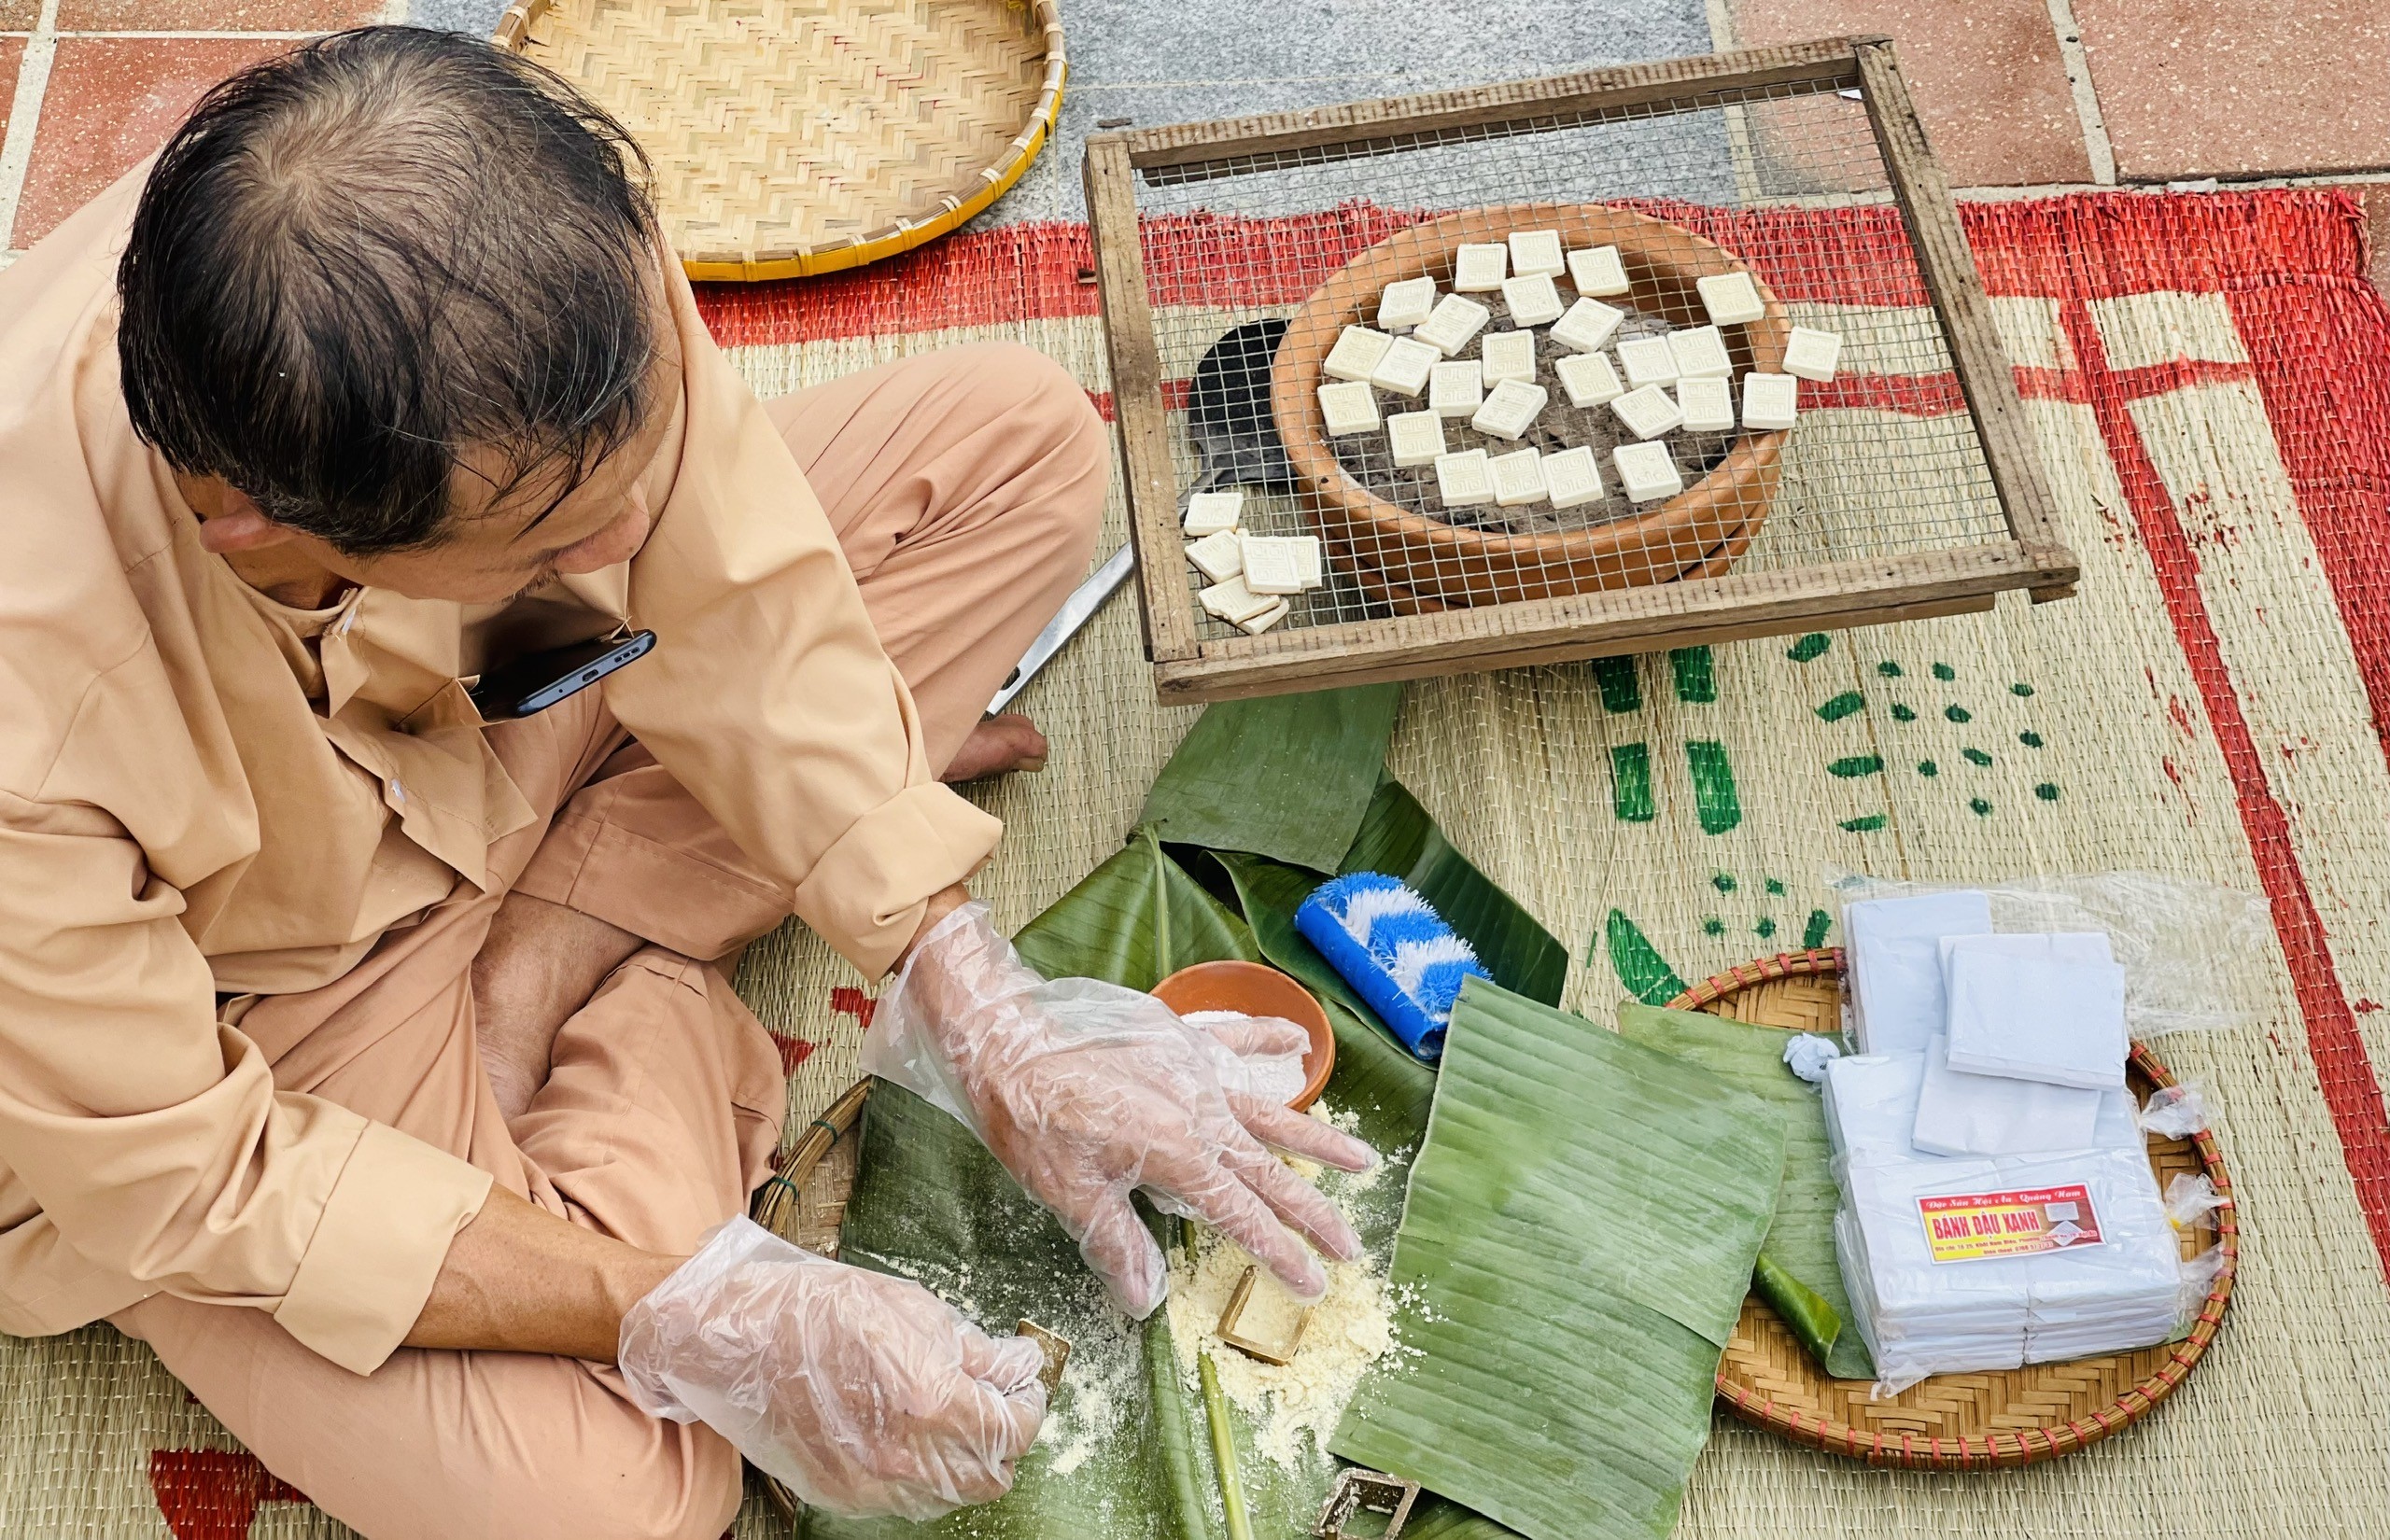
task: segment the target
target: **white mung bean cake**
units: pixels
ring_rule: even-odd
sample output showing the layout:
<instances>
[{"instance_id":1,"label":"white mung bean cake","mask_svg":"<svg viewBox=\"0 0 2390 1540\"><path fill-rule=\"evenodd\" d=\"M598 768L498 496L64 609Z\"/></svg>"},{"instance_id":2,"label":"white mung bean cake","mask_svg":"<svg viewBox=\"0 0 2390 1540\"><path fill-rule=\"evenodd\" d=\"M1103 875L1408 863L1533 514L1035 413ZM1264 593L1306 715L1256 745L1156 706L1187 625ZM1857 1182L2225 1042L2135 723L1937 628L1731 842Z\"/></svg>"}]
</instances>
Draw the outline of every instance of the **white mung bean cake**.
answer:
<instances>
[{"instance_id":1,"label":"white mung bean cake","mask_svg":"<svg viewBox=\"0 0 2390 1540\"><path fill-rule=\"evenodd\" d=\"M1334 379L1366 383L1395 340L1388 334L1370 328L1349 325L1343 328L1321 366L1323 372Z\"/></svg>"},{"instance_id":2,"label":"white mung bean cake","mask_svg":"<svg viewBox=\"0 0 2390 1540\"><path fill-rule=\"evenodd\" d=\"M1602 348L1618 329L1626 313L1597 299L1584 298L1576 301L1550 329L1554 341L1579 353L1592 354Z\"/></svg>"},{"instance_id":3,"label":"white mung bean cake","mask_svg":"<svg viewBox=\"0 0 2390 1540\"><path fill-rule=\"evenodd\" d=\"M1506 380L1533 381L1536 373L1536 338L1532 329L1485 333L1481 343L1482 374L1484 385L1490 388Z\"/></svg>"},{"instance_id":4,"label":"white mung bean cake","mask_svg":"<svg viewBox=\"0 0 2390 1540\"><path fill-rule=\"evenodd\" d=\"M1569 251L1567 263L1572 285L1581 295L1604 298L1626 294L1631 287L1615 245Z\"/></svg>"},{"instance_id":5,"label":"white mung bean cake","mask_svg":"<svg viewBox=\"0 0 2390 1540\"><path fill-rule=\"evenodd\" d=\"M1428 393L1428 409L1442 416L1466 418L1473 414L1483 402L1483 387L1481 359L1461 359L1440 362L1431 372Z\"/></svg>"},{"instance_id":6,"label":"white mung bean cake","mask_svg":"<svg viewBox=\"0 0 2390 1540\"><path fill-rule=\"evenodd\" d=\"M1508 247L1504 243L1462 244L1456 248L1452 287L1456 294L1497 291L1508 273Z\"/></svg>"},{"instance_id":7,"label":"white mung bean cake","mask_svg":"<svg viewBox=\"0 0 2390 1540\"><path fill-rule=\"evenodd\" d=\"M1557 276L1568 270L1561 235L1556 230L1512 231L1508 236L1510 269L1514 275Z\"/></svg>"},{"instance_id":8,"label":"white mung bean cake","mask_svg":"<svg viewBox=\"0 0 2390 1540\"><path fill-rule=\"evenodd\" d=\"M1388 444L1394 465L1404 469L1428 466L1448 451L1443 430L1443 418L1431 410L1395 414L1387 419Z\"/></svg>"},{"instance_id":9,"label":"white mung bean cake","mask_svg":"<svg viewBox=\"0 0 2390 1540\"><path fill-rule=\"evenodd\" d=\"M1487 306L1458 294L1450 294L1439 301L1428 319L1414 329L1413 336L1436 347L1448 357L1457 354L1474 339L1490 318L1491 313Z\"/></svg>"},{"instance_id":10,"label":"white mung bean cake","mask_svg":"<svg viewBox=\"0 0 2390 1540\"><path fill-rule=\"evenodd\" d=\"M1529 448L1489 458L1489 468L1495 489L1497 505L1506 509L1545 501L1547 492L1539 451Z\"/></svg>"},{"instance_id":11,"label":"white mung bean cake","mask_svg":"<svg viewBox=\"0 0 2390 1540\"><path fill-rule=\"evenodd\" d=\"M1624 490L1630 501L1646 502L1675 496L1685 490L1682 477L1666 442L1652 441L1618 446L1611 455Z\"/></svg>"}]
</instances>

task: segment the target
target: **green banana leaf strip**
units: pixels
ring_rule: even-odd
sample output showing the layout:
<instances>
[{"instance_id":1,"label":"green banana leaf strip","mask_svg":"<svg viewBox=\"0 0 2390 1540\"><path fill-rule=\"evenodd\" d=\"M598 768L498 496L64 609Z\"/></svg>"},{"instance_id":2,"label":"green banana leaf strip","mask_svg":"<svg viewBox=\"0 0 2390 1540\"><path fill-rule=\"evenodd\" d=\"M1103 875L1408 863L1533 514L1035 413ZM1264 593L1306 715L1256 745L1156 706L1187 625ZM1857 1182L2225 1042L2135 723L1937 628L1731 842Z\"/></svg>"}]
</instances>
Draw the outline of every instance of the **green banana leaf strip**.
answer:
<instances>
[{"instance_id":1,"label":"green banana leaf strip","mask_svg":"<svg viewBox=\"0 0 2390 1540\"><path fill-rule=\"evenodd\" d=\"M1427 1135L1413 1167L1389 1277L1422 1301L1400 1323L1404 1345L1422 1353L1398 1371L1369 1374L1329 1445L1336 1454L1404 1476L1534 1540L1661 1540L1674 1528L1685 1481L1708 1433L1713 1378L1770 1221L1785 1156L1780 1118L1768 1104L1693 1065L1479 980L1469 981L1455 1009Z\"/></svg>"},{"instance_id":2,"label":"green banana leaf strip","mask_svg":"<svg viewBox=\"0 0 2390 1540\"><path fill-rule=\"evenodd\" d=\"M1356 835L1380 778L1401 693L1399 683L1215 704L1207 708L1158 777L1139 818L1172 844L1254 853L1323 873L1333 872Z\"/></svg>"},{"instance_id":3,"label":"green banana leaf strip","mask_svg":"<svg viewBox=\"0 0 2390 1540\"><path fill-rule=\"evenodd\" d=\"M1402 1532L1403 1540L1501 1540L1517 1533L1441 1497L1423 1491L1414 1505L1412 1516Z\"/></svg>"},{"instance_id":4,"label":"green banana leaf strip","mask_svg":"<svg viewBox=\"0 0 2390 1540\"><path fill-rule=\"evenodd\" d=\"M1376 789L1352 844L1337 865L1340 872L1372 871L1398 876L1422 895L1449 925L1471 945L1497 985L1531 1000L1556 1005L1561 997L1568 968L1568 950L1513 899L1454 848L1416 799L1398 782L1388 778Z\"/></svg>"},{"instance_id":5,"label":"green banana leaf strip","mask_svg":"<svg viewBox=\"0 0 2390 1540\"><path fill-rule=\"evenodd\" d=\"M1784 1116L1787 1157L1775 1212L1753 1281L1757 1291L1828 1374L1842 1379L1872 1379L1875 1367L1854 1323L1834 1245L1834 1219L1841 1199L1832 1171L1821 1092L1785 1068L1781 1056L1790 1033L1712 1015L1625 1002L1617 1010L1621 1033L1631 1040L1692 1062L1768 1102Z\"/></svg>"},{"instance_id":6,"label":"green banana leaf strip","mask_svg":"<svg viewBox=\"0 0 2390 1540\"><path fill-rule=\"evenodd\" d=\"M1262 960L1247 926L1190 877L1146 830L1012 938L1023 959L1047 979L1080 975L1147 990L1168 973L1196 962L1227 959Z\"/></svg>"},{"instance_id":7,"label":"green banana leaf strip","mask_svg":"<svg viewBox=\"0 0 2390 1540\"><path fill-rule=\"evenodd\" d=\"M894 1519L859 1519L809 1511L801 1532L811 1540L890 1540L919 1535L977 1540L1056 1540L1064 1535L1118 1535L1142 1540L1216 1540L1205 1505L1188 1499L1211 1480L1208 1463L1191 1463L1183 1418L1146 1393L1143 1329L1116 1311L1061 1229L950 1116L898 1087L880 1083L866 1102L860 1128L859 1174L840 1234L843 1260L922 1281L991 1332L1008 1333L1024 1315L1069 1337L1080 1370L1101 1362L1110 1369L1088 1381L1129 1407L1114 1437L1099 1441L1066 1476L1052 1468L1064 1449L1043 1442L1022 1459L1013 1490L1000 1501L923 1525Z\"/></svg>"}]
</instances>

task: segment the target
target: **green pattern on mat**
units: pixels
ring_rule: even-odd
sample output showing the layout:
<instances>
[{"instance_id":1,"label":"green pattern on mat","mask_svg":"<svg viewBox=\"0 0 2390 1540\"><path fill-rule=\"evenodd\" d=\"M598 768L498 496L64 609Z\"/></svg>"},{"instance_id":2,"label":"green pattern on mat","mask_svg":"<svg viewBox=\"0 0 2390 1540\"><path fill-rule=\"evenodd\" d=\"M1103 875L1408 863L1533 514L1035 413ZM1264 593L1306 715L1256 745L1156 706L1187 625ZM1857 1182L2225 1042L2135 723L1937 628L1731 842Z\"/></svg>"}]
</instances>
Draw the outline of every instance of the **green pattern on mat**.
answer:
<instances>
[{"instance_id":1,"label":"green pattern on mat","mask_svg":"<svg viewBox=\"0 0 2390 1540\"><path fill-rule=\"evenodd\" d=\"M1609 656L1593 659L1590 665L1604 709L1615 715L1639 710L1642 703L1635 659L1631 656Z\"/></svg>"},{"instance_id":2,"label":"green pattern on mat","mask_svg":"<svg viewBox=\"0 0 2390 1540\"><path fill-rule=\"evenodd\" d=\"M1832 1225L1840 1198L1835 1183L1820 1090L1792 1073L1780 1057L1791 1033L1703 1013L1677 1011L1626 1001L1618 1008L1619 1030L1629 1040L1693 1062L1772 1105L1783 1119L1787 1153L1775 1211L1754 1279L1759 1291L1829 1374L1843 1379L1873 1379L1874 1366L1856 1328L1835 1255Z\"/></svg>"},{"instance_id":3,"label":"green pattern on mat","mask_svg":"<svg viewBox=\"0 0 2390 1540\"><path fill-rule=\"evenodd\" d=\"M1690 1063L1640 1046L1580 1018L1469 980L1455 1008L1427 1139L1416 1160L1389 1277L1420 1301L1402 1315L1403 1342L1424 1353L1400 1368L1369 1373L1330 1443L1337 1454L1405 1476L1539 1540L1659 1540L1673 1530L1686 1478L1708 1435L1713 1379L1769 1223L1786 1152L1778 1118L1768 1105Z\"/></svg>"},{"instance_id":4,"label":"green pattern on mat","mask_svg":"<svg viewBox=\"0 0 2390 1540\"><path fill-rule=\"evenodd\" d=\"M1621 910L1610 910L1605 925L1606 948L1619 980L1636 999L1657 1005L1682 994L1688 987L1683 979L1672 969L1635 922Z\"/></svg>"},{"instance_id":5,"label":"green pattern on mat","mask_svg":"<svg viewBox=\"0 0 2390 1540\"><path fill-rule=\"evenodd\" d=\"M1718 695L1711 649L1706 645L1671 651L1668 655L1677 700L1690 704L1715 703Z\"/></svg>"},{"instance_id":6,"label":"green pattern on mat","mask_svg":"<svg viewBox=\"0 0 2390 1540\"><path fill-rule=\"evenodd\" d=\"M1611 750L1612 773L1612 816L1624 822L1649 823L1656 815L1649 746L1643 742L1614 745Z\"/></svg>"}]
</instances>

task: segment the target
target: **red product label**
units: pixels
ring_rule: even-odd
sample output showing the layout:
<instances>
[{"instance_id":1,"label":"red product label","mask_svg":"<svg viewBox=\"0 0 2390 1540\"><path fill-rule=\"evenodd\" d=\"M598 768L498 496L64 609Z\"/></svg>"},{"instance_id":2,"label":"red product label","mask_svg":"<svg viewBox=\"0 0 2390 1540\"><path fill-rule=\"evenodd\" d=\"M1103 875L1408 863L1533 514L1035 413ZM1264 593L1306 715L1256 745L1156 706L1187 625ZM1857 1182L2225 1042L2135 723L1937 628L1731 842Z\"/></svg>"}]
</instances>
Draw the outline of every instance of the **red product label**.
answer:
<instances>
[{"instance_id":1,"label":"red product label","mask_svg":"<svg viewBox=\"0 0 2390 1540\"><path fill-rule=\"evenodd\" d=\"M2088 1189L2080 1183L2054 1187L1919 1197L1917 1202L1933 1261L1938 1264L2017 1256L2101 1245L2102 1239Z\"/></svg>"}]
</instances>

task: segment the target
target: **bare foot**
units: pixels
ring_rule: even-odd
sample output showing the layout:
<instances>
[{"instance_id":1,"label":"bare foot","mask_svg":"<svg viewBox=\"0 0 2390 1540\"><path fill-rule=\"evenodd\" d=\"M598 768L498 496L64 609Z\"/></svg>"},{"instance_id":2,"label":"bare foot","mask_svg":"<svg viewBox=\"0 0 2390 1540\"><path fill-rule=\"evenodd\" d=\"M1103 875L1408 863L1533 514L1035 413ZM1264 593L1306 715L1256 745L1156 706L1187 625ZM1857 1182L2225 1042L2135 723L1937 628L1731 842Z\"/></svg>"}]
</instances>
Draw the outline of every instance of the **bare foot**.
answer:
<instances>
[{"instance_id":1,"label":"bare foot","mask_svg":"<svg viewBox=\"0 0 2390 1540\"><path fill-rule=\"evenodd\" d=\"M471 971L479 1053L502 1115L510 1123L522 1113L549 1076L554 1039L567 1018L581 1009L612 972L643 945L639 937L581 912L513 891L503 900Z\"/></svg>"},{"instance_id":2,"label":"bare foot","mask_svg":"<svg viewBox=\"0 0 2390 1540\"><path fill-rule=\"evenodd\" d=\"M1017 771L1035 772L1044 769L1050 749L1047 739L1025 715L1007 712L982 721L973 730L939 777L948 784L960 783Z\"/></svg>"}]
</instances>

